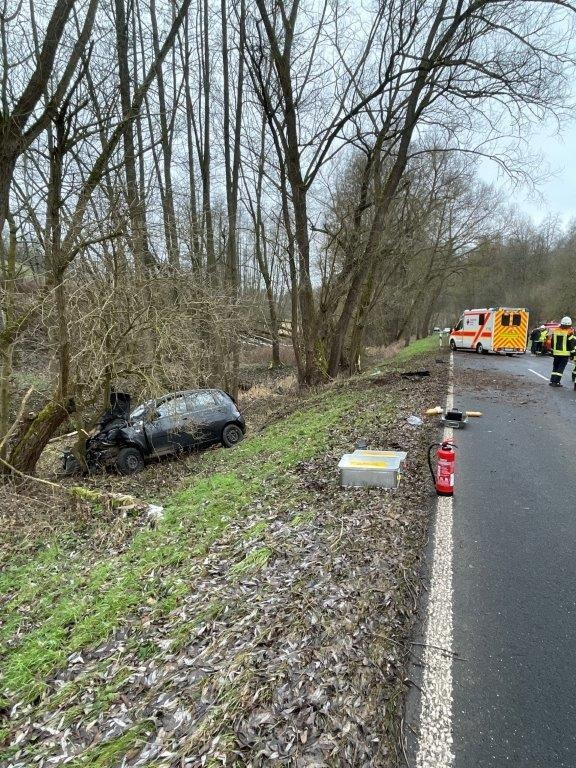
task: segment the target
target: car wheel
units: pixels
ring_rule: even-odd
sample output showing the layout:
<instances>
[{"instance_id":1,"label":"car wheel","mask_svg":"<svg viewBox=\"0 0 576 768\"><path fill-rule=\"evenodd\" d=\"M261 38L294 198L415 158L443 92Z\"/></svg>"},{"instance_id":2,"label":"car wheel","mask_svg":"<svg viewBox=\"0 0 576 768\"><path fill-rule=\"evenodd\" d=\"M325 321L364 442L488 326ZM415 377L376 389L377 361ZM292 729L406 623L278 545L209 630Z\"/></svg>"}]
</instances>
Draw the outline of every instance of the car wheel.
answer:
<instances>
[{"instance_id":1,"label":"car wheel","mask_svg":"<svg viewBox=\"0 0 576 768\"><path fill-rule=\"evenodd\" d=\"M232 447L240 442L244 436L242 429L236 424L232 423L225 426L222 433L222 442L225 447Z\"/></svg>"},{"instance_id":2,"label":"car wheel","mask_svg":"<svg viewBox=\"0 0 576 768\"><path fill-rule=\"evenodd\" d=\"M449 344L451 351L455 352L457 349L457 347L455 341L452 339Z\"/></svg>"},{"instance_id":3,"label":"car wheel","mask_svg":"<svg viewBox=\"0 0 576 768\"><path fill-rule=\"evenodd\" d=\"M118 472L123 475L127 475L139 472L144 469L144 461L142 455L138 449L131 447L125 447L120 450L116 458L115 464Z\"/></svg>"},{"instance_id":4,"label":"car wheel","mask_svg":"<svg viewBox=\"0 0 576 768\"><path fill-rule=\"evenodd\" d=\"M482 354L484 353L484 349L482 344L480 343L478 343L475 349L478 354Z\"/></svg>"}]
</instances>

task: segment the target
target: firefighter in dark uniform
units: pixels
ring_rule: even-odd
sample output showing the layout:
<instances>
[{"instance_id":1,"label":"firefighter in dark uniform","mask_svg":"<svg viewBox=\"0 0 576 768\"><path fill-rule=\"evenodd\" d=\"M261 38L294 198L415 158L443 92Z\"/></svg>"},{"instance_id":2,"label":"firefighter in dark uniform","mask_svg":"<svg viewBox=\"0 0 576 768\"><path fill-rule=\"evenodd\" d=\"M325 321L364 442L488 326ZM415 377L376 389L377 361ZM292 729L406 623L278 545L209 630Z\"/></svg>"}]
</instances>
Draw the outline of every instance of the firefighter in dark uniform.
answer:
<instances>
[{"instance_id":1,"label":"firefighter in dark uniform","mask_svg":"<svg viewBox=\"0 0 576 768\"><path fill-rule=\"evenodd\" d=\"M560 320L560 327L554 329L552 333L551 344L551 351L553 355L553 368L549 385L558 387L562 386L561 379L569 359L572 357L576 349L576 337L572 325L572 321L570 317L566 316Z\"/></svg>"}]
</instances>

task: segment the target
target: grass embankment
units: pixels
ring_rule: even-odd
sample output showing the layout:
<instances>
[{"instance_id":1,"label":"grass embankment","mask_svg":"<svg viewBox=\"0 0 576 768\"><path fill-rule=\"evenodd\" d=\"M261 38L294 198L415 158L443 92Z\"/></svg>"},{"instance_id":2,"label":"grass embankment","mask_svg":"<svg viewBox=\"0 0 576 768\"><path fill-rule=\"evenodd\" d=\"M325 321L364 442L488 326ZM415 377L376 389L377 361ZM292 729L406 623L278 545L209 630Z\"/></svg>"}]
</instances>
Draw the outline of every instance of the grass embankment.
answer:
<instances>
[{"instance_id":1,"label":"grass embankment","mask_svg":"<svg viewBox=\"0 0 576 768\"><path fill-rule=\"evenodd\" d=\"M71 552L55 538L33 560L13 566L0 575L0 592L7 600L3 612L4 620L0 636L4 640L21 634L21 639L13 649L7 649L7 662L4 667L4 687L19 698L30 700L44 692L46 676L72 653L105 637L128 611L143 602L159 599L158 609L170 610L184 586L177 577L189 558L201 556L235 515L240 515L261 492L263 484L272 479L278 482L282 472L322 450L340 416L354 407L358 392L330 394L327 402L322 398L311 398L307 409L296 413L268 429L264 435L247 439L233 451L208 454L201 460L200 477L170 499L165 517L155 529L138 532L125 553L101 560L88 575L84 571L80 553ZM168 593L166 597L158 595L148 576L159 568L170 568L169 584L164 581L162 591Z\"/></svg>"},{"instance_id":2,"label":"grass embankment","mask_svg":"<svg viewBox=\"0 0 576 768\"><path fill-rule=\"evenodd\" d=\"M409 345L405 347L396 354L393 359L393 363L396 365L402 364L416 358L439 350L439 343L438 336L431 336L413 342Z\"/></svg>"},{"instance_id":3,"label":"grass embankment","mask_svg":"<svg viewBox=\"0 0 576 768\"><path fill-rule=\"evenodd\" d=\"M40 721L84 689L97 690L88 702L69 707L63 718L67 722L86 712L96 719L117 696L128 676L121 666L109 675L110 659L55 687L54 676L69 665L75 654L82 654L105 642L118 628L140 622L144 608L147 626L160 623L173 614L194 590L204 559L229 528L247 518L240 555L229 569L226 578L232 582L265 568L274 551L265 540L271 508L287 512L296 537L299 526L315 512L306 501L311 492L295 483L294 468L350 438L350 420L353 413L352 437L376 422L382 425L390 420L397 402L394 395L383 395L365 408L366 389L352 385L328 389L303 399L298 410L267 428L262 434L249 437L233 451L208 452L197 462L197 476L169 498L164 517L153 529L140 529L122 550L94 557L86 546L52 536L34 556L11 564L0 576L3 622L0 631L3 658L1 709L18 703L21 713ZM113 768L129 750L146 740L147 722L142 722L77 754L72 765ZM175 622L170 640L173 649L186 642L193 626L218 615L226 606L216 600L207 603L185 624ZM437 339L424 340L402 351L395 362L404 363L434 348ZM127 647L143 662L159 649L136 638L127 641ZM14 733L6 720L0 738L6 748L0 762L18 754L19 746L9 746ZM31 744L23 765L47 749ZM105 668L107 672L105 684L98 681ZM396 363L387 360L386 369Z\"/></svg>"}]
</instances>

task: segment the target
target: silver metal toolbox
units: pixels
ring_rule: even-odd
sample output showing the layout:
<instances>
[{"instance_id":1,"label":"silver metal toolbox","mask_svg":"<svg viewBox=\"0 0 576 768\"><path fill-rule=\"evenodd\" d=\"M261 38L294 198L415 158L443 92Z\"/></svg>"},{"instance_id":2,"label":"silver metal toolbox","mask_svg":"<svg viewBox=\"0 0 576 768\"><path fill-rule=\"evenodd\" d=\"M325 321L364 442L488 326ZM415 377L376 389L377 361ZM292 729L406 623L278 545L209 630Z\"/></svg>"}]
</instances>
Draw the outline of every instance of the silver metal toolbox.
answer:
<instances>
[{"instance_id":1,"label":"silver metal toolbox","mask_svg":"<svg viewBox=\"0 0 576 768\"><path fill-rule=\"evenodd\" d=\"M395 488L399 483L402 465L407 456L406 452L388 451L355 450L353 454L345 454L339 463L341 487L372 487Z\"/></svg>"}]
</instances>

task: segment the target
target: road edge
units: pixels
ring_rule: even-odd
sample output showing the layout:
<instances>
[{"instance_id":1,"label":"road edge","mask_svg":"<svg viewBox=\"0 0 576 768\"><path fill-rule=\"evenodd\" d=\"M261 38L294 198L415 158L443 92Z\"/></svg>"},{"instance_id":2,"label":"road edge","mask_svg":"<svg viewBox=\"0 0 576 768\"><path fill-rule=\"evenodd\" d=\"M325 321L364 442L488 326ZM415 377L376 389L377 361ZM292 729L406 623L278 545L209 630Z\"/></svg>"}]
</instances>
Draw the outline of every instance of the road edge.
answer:
<instances>
[{"instance_id":1,"label":"road edge","mask_svg":"<svg viewBox=\"0 0 576 768\"><path fill-rule=\"evenodd\" d=\"M423 646L422 663L423 667L416 763L416 768L452 768L454 761L452 731L453 692L452 685L453 635L453 587L452 583L453 567L453 497L438 497L434 524L429 593L428 597ZM452 352L450 358L446 410L453 408L454 394L454 357ZM443 433L443 440L453 439L453 429L446 427Z\"/></svg>"}]
</instances>

